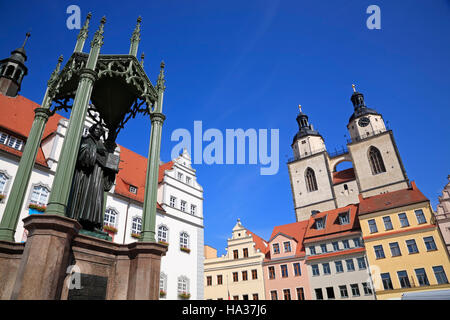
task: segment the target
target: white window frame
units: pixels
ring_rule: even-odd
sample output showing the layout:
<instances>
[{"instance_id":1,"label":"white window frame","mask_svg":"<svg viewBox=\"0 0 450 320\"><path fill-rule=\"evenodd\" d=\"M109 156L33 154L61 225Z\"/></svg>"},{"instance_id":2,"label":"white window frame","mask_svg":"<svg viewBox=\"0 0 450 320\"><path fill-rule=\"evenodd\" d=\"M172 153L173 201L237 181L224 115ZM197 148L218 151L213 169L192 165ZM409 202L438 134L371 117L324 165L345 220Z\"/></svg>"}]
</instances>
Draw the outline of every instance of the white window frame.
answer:
<instances>
[{"instance_id":1,"label":"white window frame","mask_svg":"<svg viewBox=\"0 0 450 320\"><path fill-rule=\"evenodd\" d=\"M33 204L41 206L47 206L48 201L51 189L46 185L41 183L36 184L32 185L30 196L29 204ZM42 201L41 202L43 193L40 191L35 190L38 189L43 189L47 191L47 193L45 196L45 202ZM37 195L38 194L37 199L38 197L38 200L34 200L33 197L36 191Z\"/></svg>"},{"instance_id":2,"label":"white window frame","mask_svg":"<svg viewBox=\"0 0 450 320\"><path fill-rule=\"evenodd\" d=\"M3 186L0 190L0 194L5 195L7 194L9 187L9 185L11 181L11 176L7 174L7 172L3 170L0 170L0 179L1 181L2 179L1 177L4 177L3 180L4 181Z\"/></svg>"},{"instance_id":3,"label":"white window frame","mask_svg":"<svg viewBox=\"0 0 450 320\"><path fill-rule=\"evenodd\" d=\"M166 297L167 295L167 275L163 272L160 273L160 278L159 287L160 291L162 291L166 292ZM164 297L159 297L162 298L166 298Z\"/></svg>"},{"instance_id":4,"label":"white window frame","mask_svg":"<svg viewBox=\"0 0 450 320\"><path fill-rule=\"evenodd\" d=\"M191 204L191 210L190 211L192 215L196 215L196 210L197 206L193 204Z\"/></svg>"},{"instance_id":5,"label":"white window frame","mask_svg":"<svg viewBox=\"0 0 450 320\"><path fill-rule=\"evenodd\" d=\"M169 229L166 225L162 224L158 226L158 231L157 235L158 241L160 241L168 243ZM164 229L165 227L165 231Z\"/></svg>"},{"instance_id":6,"label":"white window frame","mask_svg":"<svg viewBox=\"0 0 450 320\"><path fill-rule=\"evenodd\" d=\"M170 197L170 201L169 203L170 207L175 208L176 208L176 204L177 198L171 195Z\"/></svg>"},{"instance_id":7,"label":"white window frame","mask_svg":"<svg viewBox=\"0 0 450 320\"><path fill-rule=\"evenodd\" d=\"M189 249L190 236L189 235L186 231L182 231L181 233L180 231L179 239L180 243L180 247L183 247Z\"/></svg>"},{"instance_id":8,"label":"white window frame","mask_svg":"<svg viewBox=\"0 0 450 320\"><path fill-rule=\"evenodd\" d=\"M142 230L142 217L138 216L134 216L133 218L132 216L131 227L131 233L134 234L140 234ZM137 227L140 226L140 228Z\"/></svg>"},{"instance_id":9,"label":"white window frame","mask_svg":"<svg viewBox=\"0 0 450 320\"><path fill-rule=\"evenodd\" d=\"M180 294L184 293L189 294L189 278L185 276L179 276L177 280L177 293Z\"/></svg>"},{"instance_id":10,"label":"white window frame","mask_svg":"<svg viewBox=\"0 0 450 320\"><path fill-rule=\"evenodd\" d=\"M184 212L186 212L186 209L187 201L181 200L180 203L180 210Z\"/></svg>"},{"instance_id":11,"label":"white window frame","mask_svg":"<svg viewBox=\"0 0 450 320\"><path fill-rule=\"evenodd\" d=\"M137 194L138 190L139 189L135 186L131 185L129 187L129 192L135 194Z\"/></svg>"},{"instance_id":12,"label":"white window frame","mask_svg":"<svg viewBox=\"0 0 450 320\"><path fill-rule=\"evenodd\" d=\"M106 225L114 227L116 227L118 222L118 217L119 213L118 212L115 208L109 207L105 210L105 211L103 224ZM114 222L111 222L111 216L115 217L114 218ZM109 219L106 218L110 217L109 218Z\"/></svg>"}]
</instances>

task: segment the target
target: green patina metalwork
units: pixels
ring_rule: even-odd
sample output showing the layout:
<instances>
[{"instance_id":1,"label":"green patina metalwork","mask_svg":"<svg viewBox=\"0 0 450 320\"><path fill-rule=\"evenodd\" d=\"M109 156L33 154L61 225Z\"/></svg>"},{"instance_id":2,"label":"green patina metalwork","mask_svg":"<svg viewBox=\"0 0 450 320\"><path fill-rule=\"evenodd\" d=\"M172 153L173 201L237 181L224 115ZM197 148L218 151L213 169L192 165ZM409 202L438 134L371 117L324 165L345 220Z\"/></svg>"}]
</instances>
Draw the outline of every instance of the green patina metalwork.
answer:
<instances>
[{"instance_id":1,"label":"green patina metalwork","mask_svg":"<svg viewBox=\"0 0 450 320\"><path fill-rule=\"evenodd\" d=\"M99 239L110 241L112 240L112 238L107 232L99 231L90 231L81 229L78 233L83 234L89 236L95 237Z\"/></svg>"},{"instance_id":2,"label":"green patina metalwork","mask_svg":"<svg viewBox=\"0 0 450 320\"><path fill-rule=\"evenodd\" d=\"M165 117L162 113L162 109L163 97L165 89L164 68L165 67L164 62L162 62L160 72L157 83L158 98L156 107L154 111L150 116L151 120L151 133L147 167L146 186L151 186L150 188L146 187L145 194L143 212L142 233L141 242L155 242L155 230L157 191L159 171L160 150L162 130L162 127Z\"/></svg>"},{"instance_id":3,"label":"green patina metalwork","mask_svg":"<svg viewBox=\"0 0 450 320\"><path fill-rule=\"evenodd\" d=\"M49 109L51 103L53 90L53 84L52 80L59 73L62 61L62 56L58 59L58 63L49 80L47 89L40 107L35 110L35 117L26 143L20 160L19 165L2 218L0 225L0 240L14 242L14 237L25 195L40 144L46 123L51 113Z\"/></svg>"},{"instance_id":4,"label":"green patina metalwork","mask_svg":"<svg viewBox=\"0 0 450 320\"><path fill-rule=\"evenodd\" d=\"M162 125L165 117L162 113L163 94L165 89L164 64L162 62L156 88L152 85L143 68L143 61L139 62L136 56L140 39L140 28L141 18L139 17L131 39L129 55L101 55L100 50L103 44L103 31L106 18L102 19L100 25L93 38L89 55L82 52L88 32L88 27L91 14L89 14L78 36L74 52L61 71L61 57L57 67L51 76L41 107L37 112L24 151L0 226L0 240L14 241L14 234L29 181L47 118L60 109L72 109L66 136L64 140L47 208L45 214L52 214L64 216L67 204L79 146L87 113L96 121L103 124L109 130L107 140L114 142L118 134L125 124L138 113L150 115L151 123L151 131L144 203L142 236L140 241L155 241L155 229L156 205ZM73 100L72 107L69 103Z\"/></svg>"},{"instance_id":5,"label":"green patina metalwork","mask_svg":"<svg viewBox=\"0 0 450 320\"><path fill-rule=\"evenodd\" d=\"M81 69L80 78L74 100L67 131L63 144L60 157L47 207L46 214L51 214L65 216L65 211L67 204L71 185L75 168L77 153L82 135L88 106L90 99L94 83L97 78L97 74L95 70L103 41L104 24L106 23L106 19L102 18L99 29L97 30L91 43L91 48L85 68Z\"/></svg>"}]
</instances>

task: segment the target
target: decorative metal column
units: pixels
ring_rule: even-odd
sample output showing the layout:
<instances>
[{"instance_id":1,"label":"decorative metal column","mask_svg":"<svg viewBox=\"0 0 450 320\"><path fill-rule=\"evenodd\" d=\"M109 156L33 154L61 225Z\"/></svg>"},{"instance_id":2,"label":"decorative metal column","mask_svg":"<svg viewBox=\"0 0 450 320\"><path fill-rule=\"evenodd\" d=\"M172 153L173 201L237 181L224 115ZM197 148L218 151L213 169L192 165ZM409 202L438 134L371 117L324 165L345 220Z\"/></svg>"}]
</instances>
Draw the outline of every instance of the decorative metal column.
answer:
<instances>
[{"instance_id":1,"label":"decorative metal column","mask_svg":"<svg viewBox=\"0 0 450 320\"><path fill-rule=\"evenodd\" d=\"M73 105L66 136L64 140L59 161L56 172L46 212L46 214L52 214L64 216L68 200L76 162L78 149L80 143L88 106L91 96L94 82L97 78L97 73L94 71L96 67L101 48L103 44L103 29L107 18L103 17L91 43L91 48L85 68L81 70L80 77Z\"/></svg>"},{"instance_id":2,"label":"decorative metal column","mask_svg":"<svg viewBox=\"0 0 450 320\"><path fill-rule=\"evenodd\" d=\"M35 108L35 117L20 160L19 165L6 206L0 225L0 240L14 242L14 236L27 188L40 144L45 126L51 113L49 109L54 95L54 85L59 73L63 57L59 57L57 66L50 77L46 91L40 108Z\"/></svg>"},{"instance_id":3,"label":"decorative metal column","mask_svg":"<svg viewBox=\"0 0 450 320\"><path fill-rule=\"evenodd\" d=\"M158 95L154 112L150 113L151 123L151 132L147 166L147 170L143 211L143 221L140 242L155 242L155 230L157 198L158 180L159 175L160 153L162 126L166 116L162 113L163 96L165 88L164 69L164 62L162 62L156 88Z\"/></svg>"},{"instance_id":4,"label":"decorative metal column","mask_svg":"<svg viewBox=\"0 0 450 320\"><path fill-rule=\"evenodd\" d=\"M89 22L92 16L91 12L90 14L89 12L86 18L85 23L79 33L77 37L77 42L75 47L74 52L82 52L84 47L85 42L88 36L88 30Z\"/></svg>"}]
</instances>

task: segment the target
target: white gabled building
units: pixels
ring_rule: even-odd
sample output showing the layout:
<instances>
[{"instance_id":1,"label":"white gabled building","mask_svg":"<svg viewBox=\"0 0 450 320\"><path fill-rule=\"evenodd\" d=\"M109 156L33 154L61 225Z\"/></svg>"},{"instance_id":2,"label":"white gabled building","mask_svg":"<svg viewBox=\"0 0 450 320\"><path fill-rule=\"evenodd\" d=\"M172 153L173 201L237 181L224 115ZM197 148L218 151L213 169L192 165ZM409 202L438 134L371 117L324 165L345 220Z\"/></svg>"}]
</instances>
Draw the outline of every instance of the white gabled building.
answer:
<instances>
[{"instance_id":1,"label":"white gabled building","mask_svg":"<svg viewBox=\"0 0 450 320\"><path fill-rule=\"evenodd\" d=\"M189 293L191 299L203 299L203 261L204 257L203 190L196 180L196 172L191 166L190 155L185 151L170 162L160 164L158 192L158 207L156 221L156 231L158 240L168 243L168 250L161 263L161 289L167 294L161 299L179 299L179 293ZM122 146L118 146L117 151L121 158L120 168L115 184L107 196L105 216L105 227L112 237L114 242L125 244L138 240L132 236L139 233L141 227L147 159ZM0 93L0 220L3 214L10 190L34 116L34 111L39 105L20 95L12 96ZM36 214L46 206L52 185L68 123L68 119L56 114L48 120L27 190L15 236L15 241L20 242L26 241L26 231L23 227L23 219L30 214ZM87 119L85 133L91 124Z\"/></svg>"}]
</instances>

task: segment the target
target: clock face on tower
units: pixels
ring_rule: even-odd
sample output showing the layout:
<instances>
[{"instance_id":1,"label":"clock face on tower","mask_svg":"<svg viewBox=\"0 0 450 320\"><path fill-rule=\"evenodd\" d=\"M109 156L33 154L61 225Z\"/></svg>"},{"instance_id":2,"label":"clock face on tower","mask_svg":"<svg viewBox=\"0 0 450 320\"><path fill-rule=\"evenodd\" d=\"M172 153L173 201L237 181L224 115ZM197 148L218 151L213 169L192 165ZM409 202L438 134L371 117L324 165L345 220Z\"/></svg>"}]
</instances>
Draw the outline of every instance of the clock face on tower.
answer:
<instances>
[{"instance_id":1,"label":"clock face on tower","mask_svg":"<svg viewBox=\"0 0 450 320\"><path fill-rule=\"evenodd\" d=\"M365 117L363 117L359 119L358 124L359 126L363 127L367 126L370 122L369 118Z\"/></svg>"}]
</instances>

